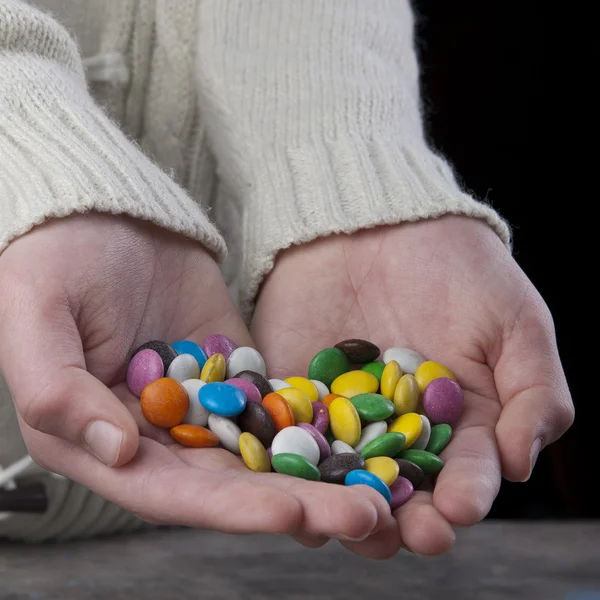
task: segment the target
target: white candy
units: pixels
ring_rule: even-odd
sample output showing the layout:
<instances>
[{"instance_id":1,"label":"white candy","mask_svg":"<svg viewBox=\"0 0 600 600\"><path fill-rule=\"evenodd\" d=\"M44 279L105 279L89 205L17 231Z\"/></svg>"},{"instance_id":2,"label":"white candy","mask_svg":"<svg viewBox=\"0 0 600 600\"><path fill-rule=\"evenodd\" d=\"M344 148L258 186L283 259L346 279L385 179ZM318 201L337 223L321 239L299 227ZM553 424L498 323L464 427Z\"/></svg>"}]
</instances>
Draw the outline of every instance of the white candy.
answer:
<instances>
[{"instance_id":1,"label":"white candy","mask_svg":"<svg viewBox=\"0 0 600 600\"><path fill-rule=\"evenodd\" d=\"M206 384L199 379L188 379L181 382L188 395L189 401L189 410L184 418L183 423L206 427L210 413L202 405L199 400L199 389Z\"/></svg>"},{"instance_id":2,"label":"white candy","mask_svg":"<svg viewBox=\"0 0 600 600\"><path fill-rule=\"evenodd\" d=\"M239 440L242 433L240 428L231 420L229 418L211 413L208 419L208 427L219 439L222 446L229 451L236 454L240 454Z\"/></svg>"},{"instance_id":3,"label":"white candy","mask_svg":"<svg viewBox=\"0 0 600 600\"><path fill-rule=\"evenodd\" d=\"M414 374L418 366L427 360L422 355L415 351L407 348L390 348L385 351L382 356L383 362L387 365L390 361L394 360L399 363L401 369L404 374Z\"/></svg>"},{"instance_id":4,"label":"white candy","mask_svg":"<svg viewBox=\"0 0 600 600\"><path fill-rule=\"evenodd\" d=\"M310 380L316 387L318 391L319 395L319 401L322 401L324 397L330 393L330 392L326 385L322 382L318 380Z\"/></svg>"},{"instance_id":5,"label":"white candy","mask_svg":"<svg viewBox=\"0 0 600 600\"><path fill-rule=\"evenodd\" d=\"M356 453L354 449L348 444L340 440L335 440L331 445L331 450L333 455L345 453Z\"/></svg>"},{"instance_id":6,"label":"white candy","mask_svg":"<svg viewBox=\"0 0 600 600\"><path fill-rule=\"evenodd\" d=\"M289 383L286 382L280 379L269 379L269 382L273 388L275 392L282 389L288 388L290 387Z\"/></svg>"},{"instance_id":7,"label":"white candy","mask_svg":"<svg viewBox=\"0 0 600 600\"><path fill-rule=\"evenodd\" d=\"M420 434L413 444L412 444L409 449L424 450L428 443L431 433L431 425L428 417L424 415L420 415L422 423L422 429Z\"/></svg>"},{"instance_id":8,"label":"white candy","mask_svg":"<svg viewBox=\"0 0 600 600\"><path fill-rule=\"evenodd\" d=\"M363 428L359 442L354 448L355 452L360 454L366 445L387 432L388 426L385 421L377 421L370 424Z\"/></svg>"},{"instance_id":9,"label":"white candy","mask_svg":"<svg viewBox=\"0 0 600 600\"><path fill-rule=\"evenodd\" d=\"M229 357L227 361L227 378L233 378L239 373L245 370L250 370L258 373L266 377L266 366L265 361L261 354L254 348L241 346L234 350Z\"/></svg>"},{"instance_id":10,"label":"white candy","mask_svg":"<svg viewBox=\"0 0 600 600\"><path fill-rule=\"evenodd\" d=\"M281 430L274 438L271 447L273 456L283 453L291 453L301 455L317 467L320 457L320 450L318 444L309 432L297 426L290 426Z\"/></svg>"},{"instance_id":11,"label":"white candy","mask_svg":"<svg viewBox=\"0 0 600 600\"><path fill-rule=\"evenodd\" d=\"M165 376L176 380L182 382L189 379L199 379L200 375L200 368L196 359L190 354L180 354L172 361Z\"/></svg>"}]
</instances>

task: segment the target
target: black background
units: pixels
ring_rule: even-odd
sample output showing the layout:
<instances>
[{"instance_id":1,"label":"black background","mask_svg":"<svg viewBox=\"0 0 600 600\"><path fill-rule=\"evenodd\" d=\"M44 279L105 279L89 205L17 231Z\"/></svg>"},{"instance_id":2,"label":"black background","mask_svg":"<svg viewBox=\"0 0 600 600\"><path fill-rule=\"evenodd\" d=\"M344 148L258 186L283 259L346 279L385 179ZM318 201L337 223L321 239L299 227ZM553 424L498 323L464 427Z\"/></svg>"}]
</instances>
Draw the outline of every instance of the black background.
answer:
<instances>
[{"instance_id":1,"label":"black background","mask_svg":"<svg viewBox=\"0 0 600 600\"><path fill-rule=\"evenodd\" d=\"M597 324L593 287L597 271L596 251L584 248L585 239L593 243L585 229L594 226L591 210L597 191L585 183L589 173L594 173L594 151L584 149L593 124L582 103L574 107L567 103L577 97L576 88L566 100L562 94L582 56L568 57L571 45L568 37L554 38L536 2L520 1L483 2L479 0L446 2L420 0L412 3L416 12L422 88L427 129L432 144L449 159L465 187L481 199L486 198L513 226L515 259L541 293L553 314L559 350L576 408L575 423L566 435L541 453L533 476L525 485L505 482L488 518L600 518L600 493L594 492L600 472L595 459L599 395L594 389L598 358L594 336ZM563 136L576 131L580 138L577 144ZM553 55L558 42L561 58ZM575 157L579 166L574 170L571 165Z\"/></svg>"}]
</instances>

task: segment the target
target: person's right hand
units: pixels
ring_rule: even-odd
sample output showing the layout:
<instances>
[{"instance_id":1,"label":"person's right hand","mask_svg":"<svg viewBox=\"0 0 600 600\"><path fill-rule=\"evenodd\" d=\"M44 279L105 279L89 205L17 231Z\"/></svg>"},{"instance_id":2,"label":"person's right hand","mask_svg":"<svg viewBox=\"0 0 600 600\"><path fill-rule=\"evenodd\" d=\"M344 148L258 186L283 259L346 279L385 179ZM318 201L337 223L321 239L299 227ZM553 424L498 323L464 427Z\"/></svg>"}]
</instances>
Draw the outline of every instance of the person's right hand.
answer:
<instances>
[{"instance_id":1,"label":"person's right hand","mask_svg":"<svg viewBox=\"0 0 600 600\"><path fill-rule=\"evenodd\" d=\"M230 297L216 263L200 245L146 223L115 216L89 214L56 221L37 227L11 244L0 257L0 366L13 395L23 436L33 459L46 469L67 476L150 522L206 528L235 533L265 532L358 539L387 527L392 519L386 500L372 490L328 486L272 473L259 475L248 470L239 458L222 449L191 449L176 444L167 431L151 426L142 415L139 402L127 389L124 380L127 357L140 344L155 338L170 342L188 338L200 343L211 333L224 333L242 346L253 343Z\"/></svg>"}]
</instances>

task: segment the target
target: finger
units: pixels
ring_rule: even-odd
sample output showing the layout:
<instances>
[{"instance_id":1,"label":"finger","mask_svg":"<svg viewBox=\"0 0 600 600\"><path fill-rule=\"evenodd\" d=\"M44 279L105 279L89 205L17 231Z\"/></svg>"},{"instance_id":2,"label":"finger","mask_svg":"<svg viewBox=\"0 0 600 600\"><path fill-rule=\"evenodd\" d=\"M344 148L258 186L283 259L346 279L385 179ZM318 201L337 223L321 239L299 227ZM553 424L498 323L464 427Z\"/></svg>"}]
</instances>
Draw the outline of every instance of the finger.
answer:
<instances>
[{"instance_id":1,"label":"finger","mask_svg":"<svg viewBox=\"0 0 600 600\"><path fill-rule=\"evenodd\" d=\"M496 430L502 463L503 475L511 481L526 481L530 475L540 450L556 440L570 428L574 419L574 408L558 353L552 320L545 308L528 308L503 343L500 356L494 368L495 381L503 408Z\"/></svg>"},{"instance_id":2,"label":"finger","mask_svg":"<svg viewBox=\"0 0 600 600\"><path fill-rule=\"evenodd\" d=\"M26 424L33 429L68 441L84 449L109 466L119 466L131 459L137 450L139 436L135 421L129 412L109 389L87 372L80 337L71 313L64 304L40 301L37 297L34 302L25 300L12 305L13 310L4 309L0 321L0 338L12 342L0 345L0 365L13 396L18 413Z\"/></svg>"},{"instance_id":3,"label":"finger","mask_svg":"<svg viewBox=\"0 0 600 600\"><path fill-rule=\"evenodd\" d=\"M313 536L302 534L297 534L291 537L303 546L309 548L313 549L320 548L327 544L330 538L323 536Z\"/></svg>"},{"instance_id":4,"label":"finger","mask_svg":"<svg viewBox=\"0 0 600 600\"><path fill-rule=\"evenodd\" d=\"M404 544L408 550L420 555L429 556L439 555L451 549L455 542L455 533L452 527L440 512L432 504L432 498L430 493L417 491L407 503L395 511L395 516L400 527L400 532Z\"/></svg>"},{"instance_id":5,"label":"finger","mask_svg":"<svg viewBox=\"0 0 600 600\"><path fill-rule=\"evenodd\" d=\"M397 522L394 519L386 528L370 536L362 542L350 542L341 541L342 545L352 552L363 557L378 560L383 560L388 559L395 555L402 547L402 540L400 534L400 530Z\"/></svg>"}]
</instances>

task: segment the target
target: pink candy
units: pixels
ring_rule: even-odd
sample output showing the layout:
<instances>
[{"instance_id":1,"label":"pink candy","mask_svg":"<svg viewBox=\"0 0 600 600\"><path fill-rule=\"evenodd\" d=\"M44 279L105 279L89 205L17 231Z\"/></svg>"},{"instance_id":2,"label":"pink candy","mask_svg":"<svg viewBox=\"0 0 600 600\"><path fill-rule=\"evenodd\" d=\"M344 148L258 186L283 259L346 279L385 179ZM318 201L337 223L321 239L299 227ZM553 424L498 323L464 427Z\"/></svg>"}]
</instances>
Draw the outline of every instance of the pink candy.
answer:
<instances>
[{"instance_id":1,"label":"pink candy","mask_svg":"<svg viewBox=\"0 0 600 600\"><path fill-rule=\"evenodd\" d=\"M449 378L436 378L429 383L425 388L422 398L423 408L426 415L433 423L444 423L452 425L458 421L462 413L464 404L464 397L463 390L457 382Z\"/></svg>"},{"instance_id":2,"label":"pink candy","mask_svg":"<svg viewBox=\"0 0 600 600\"><path fill-rule=\"evenodd\" d=\"M218 353L222 354L226 361L234 350L238 347L236 343L226 336L219 334L211 334L205 339L203 345L203 349L207 356L208 357Z\"/></svg>"},{"instance_id":3,"label":"pink candy","mask_svg":"<svg viewBox=\"0 0 600 600\"><path fill-rule=\"evenodd\" d=\"M232 378L227 380L224 382L235 387L242 390L246 396L248 402L255 402L260 404L262 401L262 397L260 392L257 387L253 383L246 379L240 378Z\"/></svg>"},{"instance_id":4,"label":"pink candy","mask_svg":"<svg viewBox=\"0 0 600 600\"><path fill-rule=\"evenodd\" d=\"M149 349L145 349L136 353L132 358L128 366L126 378L127 386L132 393L139 398L146 385L164 376L164 365L161 357L156 351Z\"/></svg>"}]
</instances>

